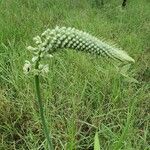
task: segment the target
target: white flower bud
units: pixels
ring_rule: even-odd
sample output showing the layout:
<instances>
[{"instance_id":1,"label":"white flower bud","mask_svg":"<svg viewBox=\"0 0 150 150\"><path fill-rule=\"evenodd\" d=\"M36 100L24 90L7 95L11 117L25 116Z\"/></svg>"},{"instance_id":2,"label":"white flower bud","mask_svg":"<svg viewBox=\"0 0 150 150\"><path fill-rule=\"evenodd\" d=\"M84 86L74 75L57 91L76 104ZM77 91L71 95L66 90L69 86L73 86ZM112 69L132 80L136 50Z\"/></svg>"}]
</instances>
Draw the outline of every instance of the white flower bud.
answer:
<instances>
[{"instance_id":1,"label":"white flower bud","mask_svg":"<svg viewBox=\"0 0 150 150\"><path fill-rule=\"evenodd\" d=\"M43 58L45 54L43 51L40 55L40 58Z\"/></svg>"},{"instance_id":2,"label":"white flower bud","mask_svg":"<svg viewBox=\"0 0 150 150\"><path fill-rule=\"evenodd\" d=\"M44 65L43 64L39 64L39 68L40 70L43 69Z\"/></svg>"},{"instance_id":3,"label":"white flower bud","mask_svg":"<svg viewBox=\"0 0 150 150\"><path fill-rule=\"evenodd\" d=\"M38 56L34 56L32 59L32 62L34 62L38 60Z\"/></svg>"},{"instance_id":4,"label":"white flower bud","mask_svg":"<svg viewBox=\"0 0 150 150\"><path fill-rule=\"evenodd\" d=\"M40 64L39 67L39 71L43 74L50 72L49 71L49 65L47 63L46 65Z\"/></svg>"},{"instance_id":5,"label":"white flower bud","mask_svg":"<svg viewBox=\"0 0 150 150\"><path fill-rule=\"evenodd\" d=\"M31 46L29 46L28 45L27 50L32 51L36 51L38 49Z\"/></svg>"},{"instance_id":6,"label":"white flower bud","mask_svg":"<svg viewBox=\"0 0 150 150\"><path fill-rule=\"evenodd\" d=\"M33 42L34 40L36 44L41 44L42 42L41 38L38 36L37 36L33 38Z\"/></svg>"},{"instance_id":7,"label":"white flower bud","mask_svg":"<svg viewBox=\"0 0 150 150\"><path fill-rule=\"evenodd\" d=\"M44 56L47 58L52 58L54 56L50 54L48 54Z\"/></svg>"},{"instance_id":8,"label":"white flower bud","mask_svg":"<svg viewBox=\"0 0 150 150\"><path fill-rule=\"evenodd\" d=\"M52 30L48 29L42 33L41 36L47 36L51 31Z\"/></svg>"}]
</instances>

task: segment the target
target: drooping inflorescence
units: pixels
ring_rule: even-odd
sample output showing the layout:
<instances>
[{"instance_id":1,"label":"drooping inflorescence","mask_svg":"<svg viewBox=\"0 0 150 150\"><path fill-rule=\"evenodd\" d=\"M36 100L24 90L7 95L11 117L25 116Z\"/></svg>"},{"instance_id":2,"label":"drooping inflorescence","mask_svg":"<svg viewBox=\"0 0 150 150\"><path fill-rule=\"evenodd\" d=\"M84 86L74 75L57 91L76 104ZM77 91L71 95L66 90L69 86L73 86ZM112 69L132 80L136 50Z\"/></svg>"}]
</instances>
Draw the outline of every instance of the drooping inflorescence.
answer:
<instances>
[{"instance_id":1,"label":"drooping inflorescence","mask_svg":"<svg viewBox=\"0 0 150 150\"><path fill-rule=\"evenodd\" d=\"M44 37L43 47L46 48L44 49L50 53L52 53L56 51L61 48L68 48L77 50L82 51L88 52L94 54L111 57L112 58L118 59L122 61L129 61L134 62L134 60L125 52L108 44L85 32L78 30L74 28L58 27L56 27L56 28L52 30L48 29L43 33L42 32L42 37Z\"/></svg>"},{"instance_id":2,"label":"drooping inflorescence","mask_svg":"<svg viewBox=\"0 0 150 150\"><path fill-rule=\"evenodd\" d=\"M114 59L122 61L133 62L134 62L134 59L130 57L127 53L118 48L115 47L115 46L108 44L89 34L85 32L78 30L74 28L68 27L70 28L64 27L59 27L57 26L56 28L51 30L49 29L48 29L41 34L41 36L38 36L32 39L35 41L36 47L33 47L29 46L28 49L32 51L37 56L34 56L32 60L36 61L36 58L38 61L39 57L44 57L48 55L58 51L58 50L66 48L70 49L74 49L76 50L90 53L103 56L107 56Z\"/></svg>"}]
</instances>

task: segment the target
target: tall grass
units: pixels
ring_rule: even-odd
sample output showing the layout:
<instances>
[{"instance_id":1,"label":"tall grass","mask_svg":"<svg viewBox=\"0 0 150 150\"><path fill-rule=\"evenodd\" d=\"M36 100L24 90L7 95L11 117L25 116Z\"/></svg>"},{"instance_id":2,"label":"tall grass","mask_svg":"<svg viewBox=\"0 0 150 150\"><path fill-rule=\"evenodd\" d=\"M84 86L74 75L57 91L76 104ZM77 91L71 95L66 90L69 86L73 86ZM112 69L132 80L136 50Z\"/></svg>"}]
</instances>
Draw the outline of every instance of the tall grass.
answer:
<instances>
[{"instance_id":1,"label":"tall grass","mask_svg":"<svg viewBox=\"0 0 150 150\"><path fill-rule=\"evenodd\" d=\"M145 150L149 149L149 100L150 80L149 76L150 72L149 67L150 62L149 47L149 15L150 13L148 0L130 1L124 10L120 10L120 1L112 0L111 2L105 1L105 5L101 8L92 7L90 1L68 0L56 0L46 1L34 0L30 1L16 0L2 0L0 3L0 134L1 143L0 150L13 149L32 149L34 150L46 148L45 140L40 125L38 113L36 113L37 107L34 101L34 93L32 81L32 77L26 78L22 71L22 67L26 58L31 56L24 48L32 42L32 37L39 34L44 30L48 28L53 28L56 24L62 26L72 26L92 33L98 37L103 37L117 43L127 51L137 62L129 69L129 74L136 79L139 83L129 81L117 72L112 63L86 54L66 50L57 54L50 61L50 71L47 77L42 79L42 84L43 94L46 98L44 103L45 113L53 134L52 139L56 149L92 149L94 145L93 141L95 133L97 130L100 140L101 149L125 149Z\"/></svg>"}]
</instances>

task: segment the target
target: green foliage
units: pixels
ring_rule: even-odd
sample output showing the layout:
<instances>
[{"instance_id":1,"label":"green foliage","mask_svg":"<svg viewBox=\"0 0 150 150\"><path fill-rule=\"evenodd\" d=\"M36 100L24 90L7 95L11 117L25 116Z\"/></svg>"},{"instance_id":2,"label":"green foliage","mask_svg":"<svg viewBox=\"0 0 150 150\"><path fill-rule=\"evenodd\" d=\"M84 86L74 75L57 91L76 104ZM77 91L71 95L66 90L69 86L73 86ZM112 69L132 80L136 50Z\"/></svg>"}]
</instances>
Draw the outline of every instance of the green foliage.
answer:
<instances>
[{"instance_id":1,"label":"green foliage","mask_svg":"<svg viewBox=\"0 0 150 150\"><path fill-rule=\"evenodd\" d=\"M100 150L100 144L98 134L98 132L96 132L94 139L94 150Z\"/></svg>"},{"instance_id":2,"label":"green foliage","mask_svg":"<svg viewBox=\"0 0 150 150\"><path fill-rule=\"evenodd\" d=\"M92 4L94 6L98 8L99 8L104 5L104 0L89 0Z\"/></svg>"}]
</instances>

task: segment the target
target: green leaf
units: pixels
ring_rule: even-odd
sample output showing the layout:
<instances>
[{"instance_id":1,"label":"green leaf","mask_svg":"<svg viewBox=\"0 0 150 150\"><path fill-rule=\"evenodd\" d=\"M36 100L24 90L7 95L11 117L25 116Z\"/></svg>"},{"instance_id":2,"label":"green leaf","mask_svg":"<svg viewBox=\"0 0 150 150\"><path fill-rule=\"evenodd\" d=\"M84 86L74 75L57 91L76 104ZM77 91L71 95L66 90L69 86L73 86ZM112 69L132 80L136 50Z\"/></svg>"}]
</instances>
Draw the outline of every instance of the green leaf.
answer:
<instances>
[{"instance_id":1,"label":"green leaf","mask_svg":"<svg viewBox=\"0 0 150 150\"><path fill-rule=\"evenodd\" d=\"M129 82L135 83L139 83L138 80L135 79L135 78L127 76L124 76L126 81Z\"/></svg>"},{"instance_id":2,"label":"green leaf","mask_svg":"<svg viewBox=\"0 0 150 150\"><path fill-rule=\"evenodd\" d=\"M123 66L119 69L117 66L117 72L118 70L120 74L124 77L126 78L124 79L128 82L137 83L140 83L134 78L129 76L131 75L128 74L131 74L129 71L131 64L128 64Z\"/></svg>"},{"instance_id":3,"label":"green leaf","mask_svg":"<svg viewBox=\"0 0 150 150\"><path fill-rule=\"evenodd\" d=\"M131 64L126 64L128 65L124 65L120 70L120 73L123 74L127 74L130 68Z\"/></svg>"},{"instance_id":4,"label":"green leaf","mask_svg":"<svg viewBox=\"0 0 150 150\"><path fill-rule=\"evenodd\" d=\"M94 139L94 150L100 150L100 144L98 134L98 132L96 132Z\"/></svg>"}]
</instances>

